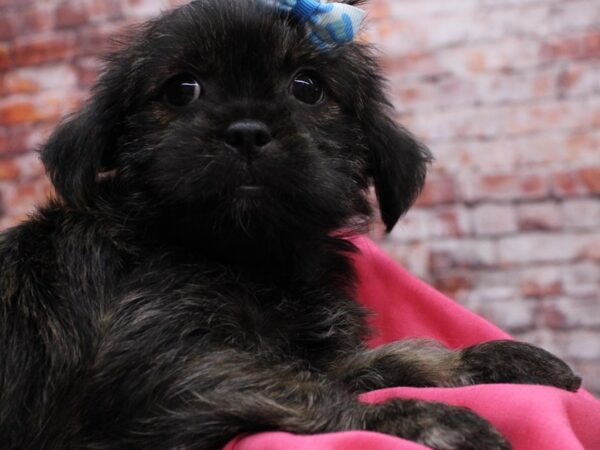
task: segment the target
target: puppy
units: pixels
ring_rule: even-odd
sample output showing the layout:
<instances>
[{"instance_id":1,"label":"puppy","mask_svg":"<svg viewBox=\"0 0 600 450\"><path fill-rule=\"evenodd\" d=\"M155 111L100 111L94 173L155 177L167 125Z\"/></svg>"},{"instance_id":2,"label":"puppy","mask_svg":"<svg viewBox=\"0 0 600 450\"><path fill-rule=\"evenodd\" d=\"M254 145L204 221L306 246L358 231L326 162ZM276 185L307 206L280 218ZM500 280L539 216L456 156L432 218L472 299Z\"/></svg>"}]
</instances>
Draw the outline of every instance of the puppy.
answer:
<instances>
[{"instance_id":1,"label":"puppy","mask_svg":"<svg viewBox=\"0 0 600 450\"><path fill-rule=\"evenodd\" d=\"M575 390L581 382L564 363L541 349L513 342L492 342L453 352L433 343L403 341L368 351L363 342L368 333L364 312L354 300L354 274L349 257L354 249L347 237L361 230L372 214L366 193L374 185L384 223L389 231L418 195L431 154L392 120L380 73L368 46L354 41L324 46L293 11L283 12L273 3L256 0L199 0L167 14L138 30L125 47L111 56L88 104L56 130L42 150L42 159L58 195L28 221L2 235L0 246L0 442L4 449L216 449L238 434L266 430L312 433L348 430L372 430L392 434L442 450L504 450L511 447L488 423L468 410L435 403L399 399L378 406L359 403L357 393L390 386L453 386L494 382L539 383Z\"/></svg>"}]
</instances>

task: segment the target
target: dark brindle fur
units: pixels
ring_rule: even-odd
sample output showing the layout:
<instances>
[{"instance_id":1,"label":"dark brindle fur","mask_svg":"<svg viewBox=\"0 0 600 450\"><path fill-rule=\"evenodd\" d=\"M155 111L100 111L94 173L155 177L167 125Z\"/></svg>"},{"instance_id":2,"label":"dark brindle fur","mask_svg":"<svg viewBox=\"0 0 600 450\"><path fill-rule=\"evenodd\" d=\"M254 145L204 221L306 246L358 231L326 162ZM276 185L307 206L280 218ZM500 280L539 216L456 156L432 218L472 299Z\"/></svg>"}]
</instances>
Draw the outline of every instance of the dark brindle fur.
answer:
<instances>
[{"instance_id":1,"label":"dark brindle fur","mask_svg":"<svg viewBox=\"0 0 600 450\"><path fill-rule=\"evenodd\" d=\"M124 48L112 55L88 105L58 128L41 152L43 160L58 194L28 221L6 232L0 242L0 446L4 449L215 449L240 433L279 429L302 434L344 430L375 430L417 441L438 449L506 449L510 446L487 422L467 410L435 403L400 399L376 406L358 403L358 392L390 386L449 386L494 382L543 383L574 390L580 383L565 364L542 350L520 343L494 342L455 352L428 342L400 342L367 351L365 313L354 301L354 276L348 256L354 248L337 230L357 231L371 215L367 194L370 184L375 188L385 225L390 230L420 192L430 156L427 150L393 122L377 67L367 45L356 43L319 51L308 41L301 25L250 0L201 0L174 11L142 27ZM249 157L226 143L225 130L238 120L260 121L272 140ZM164 82L181 72L197 74L204 95L186 108L174 108L164 103ZM316 71L327 92L323 100L313 106L299 101L288 92L289 81L301 67Z\"/></svg>"}]
</instances>

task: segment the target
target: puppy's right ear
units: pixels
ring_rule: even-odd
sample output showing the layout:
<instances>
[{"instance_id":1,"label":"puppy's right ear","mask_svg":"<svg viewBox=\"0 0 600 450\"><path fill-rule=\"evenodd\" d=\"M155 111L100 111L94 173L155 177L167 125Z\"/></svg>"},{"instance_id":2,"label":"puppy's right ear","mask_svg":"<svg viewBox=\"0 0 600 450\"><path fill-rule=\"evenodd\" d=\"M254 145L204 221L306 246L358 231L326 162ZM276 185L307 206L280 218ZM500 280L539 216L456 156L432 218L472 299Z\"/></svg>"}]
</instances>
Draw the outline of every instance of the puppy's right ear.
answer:
<instances>
[{"instance_id":1,"label":"puppy's right ear","mask_svg":"<svg viewBox=\"0 0 600 450\"><path fill-rule=\"evenodd\" d=\"M81 208L88 206L93 201L98 175L101 171L111 170L111 153L116 145L115 139L116 133L115 124L118 119L117 115L110 117L110 108L104 108L100 101L92 101L79 112L71 116L55 130L41 151L41 158L57 193L70 206Z\"/></svg>"}]
</instances>

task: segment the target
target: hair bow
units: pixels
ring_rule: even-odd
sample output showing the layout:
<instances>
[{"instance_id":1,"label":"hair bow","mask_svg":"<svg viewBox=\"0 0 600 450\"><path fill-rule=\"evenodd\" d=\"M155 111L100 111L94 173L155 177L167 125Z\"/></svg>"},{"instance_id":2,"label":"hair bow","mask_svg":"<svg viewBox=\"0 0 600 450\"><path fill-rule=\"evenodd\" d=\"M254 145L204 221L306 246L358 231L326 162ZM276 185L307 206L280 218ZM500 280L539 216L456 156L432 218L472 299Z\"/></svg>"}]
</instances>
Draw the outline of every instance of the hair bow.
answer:
<instances>
[{"instance_id":1,"label":"hair bow","mask_svg":"<svg viewBox=\"0 0 600 450\"><path fill-rule=\"evenodd\" d=\"M353 41L358 33L361 24L366 14L362 9L343 3L326 3L319 0L260 0L265 4L272 6L283 12L289 13L307 25L310 39L320 47L325 48Z\"/></svg>"}]
</instances>

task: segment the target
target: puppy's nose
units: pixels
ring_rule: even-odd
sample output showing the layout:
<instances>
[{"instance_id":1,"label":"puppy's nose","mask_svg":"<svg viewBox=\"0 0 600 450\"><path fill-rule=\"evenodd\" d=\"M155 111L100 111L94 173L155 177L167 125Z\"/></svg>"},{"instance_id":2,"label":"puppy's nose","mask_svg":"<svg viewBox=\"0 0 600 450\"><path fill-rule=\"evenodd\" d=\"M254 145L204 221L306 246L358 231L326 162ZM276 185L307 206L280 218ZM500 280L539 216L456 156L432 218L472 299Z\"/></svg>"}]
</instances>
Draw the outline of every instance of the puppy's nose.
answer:
<instances>
[{"instance_id":1,"label":"puppy's nose","mask_svg":"<svg viewBox=\"0 0 600 450\"><path fill-rule=\"evenodd\" d=\"M231 124L225 132L225 142L230 146L236 149L241 155L250 159L257 157L268 143L271 142L272 138L270 130L264 122L253 120L241 120Z\"/></svg>"}]
</instances>

